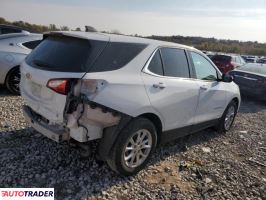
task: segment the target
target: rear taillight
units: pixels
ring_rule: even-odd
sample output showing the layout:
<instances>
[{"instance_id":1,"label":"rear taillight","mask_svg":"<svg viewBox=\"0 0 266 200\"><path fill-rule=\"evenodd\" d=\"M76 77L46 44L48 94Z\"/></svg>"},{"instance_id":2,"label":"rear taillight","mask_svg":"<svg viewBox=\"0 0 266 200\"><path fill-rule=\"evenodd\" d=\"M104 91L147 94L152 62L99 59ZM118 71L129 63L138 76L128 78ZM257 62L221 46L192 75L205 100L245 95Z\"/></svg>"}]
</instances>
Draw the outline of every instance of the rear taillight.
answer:
<instances>
[{"instance_id":1,"label":"rear taillight","mask_svg":"<svg viewBox=\"0 0 266 200\"><path fill-rule=\"evenodd\" d=\"M67 95L67 94L69 90L70 84L69 85L70 81L67 79L52 79L47 82L47 87L60 94Z\"/></svg>"}]
</instances>

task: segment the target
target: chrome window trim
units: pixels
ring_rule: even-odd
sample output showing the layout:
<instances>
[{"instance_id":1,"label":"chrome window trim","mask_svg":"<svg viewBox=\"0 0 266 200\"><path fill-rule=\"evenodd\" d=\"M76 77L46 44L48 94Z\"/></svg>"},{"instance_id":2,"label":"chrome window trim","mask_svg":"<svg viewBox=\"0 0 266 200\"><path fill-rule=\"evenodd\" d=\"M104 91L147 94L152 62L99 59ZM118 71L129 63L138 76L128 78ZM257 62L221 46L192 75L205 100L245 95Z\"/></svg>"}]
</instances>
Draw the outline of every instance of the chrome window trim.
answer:
<instances>
[{"instance_id":1,"label":"chrome window trim","mask_svg":"<svg viewBox=\"0 0 266 200\"><path fill-rule=\"evenodd\" d=\"M155 54L160 48L169 48L182 50L186 51L186 48L179 47L167 46L160 46L156 48L153 52L144 66L143 70L142 68L142 72L143 72L150 75L155 76L159 78L177 79L188 80L192 80L191 76L190 78L181 77L167 76L165 76L159 75L152 72L148 69L149 65ZM189 63L188 64L189 66Z\"/></svg>"}]
</instances>

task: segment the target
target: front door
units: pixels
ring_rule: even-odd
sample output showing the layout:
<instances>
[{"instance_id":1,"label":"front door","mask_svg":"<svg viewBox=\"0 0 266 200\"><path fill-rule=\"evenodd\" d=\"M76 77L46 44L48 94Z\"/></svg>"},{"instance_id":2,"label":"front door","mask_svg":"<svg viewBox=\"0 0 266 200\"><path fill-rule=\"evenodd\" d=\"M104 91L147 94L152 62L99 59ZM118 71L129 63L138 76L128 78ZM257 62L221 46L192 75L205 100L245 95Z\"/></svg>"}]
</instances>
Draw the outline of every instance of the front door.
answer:
<instances>
[{"instance_id":1,"label":"front door","mask_svg":"<svg viewBox=\"0 0 266 200\"><path fill-rule=\"evenodd\" d=\"M226 105L226 100L225 83L218 81L218 73L216 69L206 58L199 54L195 52L191 52L191 56L195 71L196 81L199 87L199 99L195 117L195 124L197 124L210 121L221 117L225 109Z\"/></svg>"}]
</instances>

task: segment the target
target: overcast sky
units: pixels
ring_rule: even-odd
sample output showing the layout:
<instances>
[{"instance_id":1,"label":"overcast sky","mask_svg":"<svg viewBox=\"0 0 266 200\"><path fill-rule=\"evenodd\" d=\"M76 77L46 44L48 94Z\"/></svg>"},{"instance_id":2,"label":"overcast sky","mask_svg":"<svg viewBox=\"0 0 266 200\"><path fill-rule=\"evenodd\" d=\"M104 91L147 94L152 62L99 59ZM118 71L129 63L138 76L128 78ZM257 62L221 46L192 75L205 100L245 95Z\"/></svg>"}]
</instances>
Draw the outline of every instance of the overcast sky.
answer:
<instances>
[{"instance_id":1,"label":"overcast sky","mask_svg":"<svg viewBox=\"0 0 266 200\"><path fill-rule=\"evenodd\" d=\"M0 0L0 17L3 17L10 21L21 20L33 23L46 25L53 24L60 26L66 25L73 29L77 27L83 28L85 24L93 26L98 30L118 30L122 33L128 34L153 35L175 35L192 36L213 37L221 39L233 39L245 41L249 40L253 41L266 42L266 0L167 0L71 0Z\"/></svg>"}]
</instances>

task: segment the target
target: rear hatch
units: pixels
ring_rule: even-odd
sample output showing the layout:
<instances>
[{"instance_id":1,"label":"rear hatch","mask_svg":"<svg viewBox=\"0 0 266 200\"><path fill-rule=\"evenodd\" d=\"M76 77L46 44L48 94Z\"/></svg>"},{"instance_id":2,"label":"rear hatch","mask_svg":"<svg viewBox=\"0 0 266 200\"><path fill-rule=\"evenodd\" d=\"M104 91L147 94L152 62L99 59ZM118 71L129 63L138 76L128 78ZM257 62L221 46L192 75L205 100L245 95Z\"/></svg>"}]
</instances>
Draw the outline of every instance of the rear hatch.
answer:
<instances>
[{"instance_id":1,"label":"rear hatch","mask_svg":"<svg viewBox=\"0 0 266 200\"><path fill-rule=\"evenodd\" d=\"M51 121L58 123L63 122L63 118L64 110L67 98L66 94L58 93L47 87L48 82L52 80L67 80L80 79L87 72L101 52L102 52L109 40L109 37L97 33L87 34L83 38L82 34L78 37L70 32L64 33L58 33L46 34L43 41L29 55L21 65L21 85L20 83L21 94L27 103L33 110Z\"/></svg>"},{"instance_id":2,"label":"rear hatch","mask_svg":"<svg viewBox=\"0 0 266 200\"><path fill-rule=\"evenodd\" d=\"M232 60L231 56L223 55L215 55L211 58L212 60L216 65L224 74L225 71L226 73L228 69L226 68L230 67L231 61Z\"/></svg>"}]
</instances>

